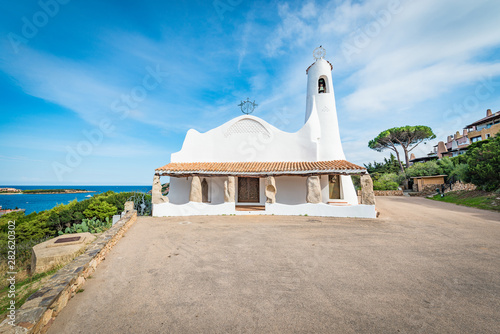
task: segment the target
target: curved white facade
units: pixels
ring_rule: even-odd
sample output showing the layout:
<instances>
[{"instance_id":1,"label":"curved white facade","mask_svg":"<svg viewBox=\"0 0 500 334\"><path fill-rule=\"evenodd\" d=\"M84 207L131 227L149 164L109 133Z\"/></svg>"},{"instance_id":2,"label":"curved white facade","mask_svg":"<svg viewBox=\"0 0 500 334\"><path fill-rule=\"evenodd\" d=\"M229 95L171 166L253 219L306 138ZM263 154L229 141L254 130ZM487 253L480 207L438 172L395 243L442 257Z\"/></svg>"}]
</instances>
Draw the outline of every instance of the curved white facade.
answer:
<instances>
[{"instance_id":1,"label":"curved white facade","mask_svg":"<svg viewBox=\"0 0 500 334\"><path fill-rule=\"evenodd\" d=\"M243 115L229 121L222 125L209 131L202 133L192 129L187 132L181 151L172 154L170 162L228 162L251 161L317 161L317 145L312 139L312 124L306 124L302 129L295 133L289 133L280 130L263 120L257 117L249 115Z\"/></svg>"},{"instance_id":2,"label":"curved white facade","mask_svg":"<svg viewBox=\"0 0 500 334\"><path fill-rule=\"evenodd\" d=\"M299 131L293 133L283 132L260 118L250 115L239 116L209 131L202 133L192 129L188 131L181 150L171 155L171 163L252 162L304 162L346 160L341 144L330 64L323 59L318 59L307 71L307 94L305 124ZM320 194L316 194L320 200L314 204L306 203L306 187L312 187L307 178L307 174L296 176L278 176L272 179L275 184L275 195L272 199L266 198L264 178L259 181L259 200L251 203L240 202L237 188L234 203L228 203L224 196L225 177L202 177L205 193L203 199L206 203L193 203L193 177L189 175L185 177L171 177L169 198L169 203L153 204L154 215L224 214L237 213L234 209L235 205L265 205L262 214L293 214L302 210L304 214L324 216L375 217L374 206L360 205L350 175L339 175L337 181L331 181L328 175L319 175L319 180ZM337 184L336 197L332 199L332 182ZM289 206L297 206L293 211Z\"/></svg>"}]
</instances>

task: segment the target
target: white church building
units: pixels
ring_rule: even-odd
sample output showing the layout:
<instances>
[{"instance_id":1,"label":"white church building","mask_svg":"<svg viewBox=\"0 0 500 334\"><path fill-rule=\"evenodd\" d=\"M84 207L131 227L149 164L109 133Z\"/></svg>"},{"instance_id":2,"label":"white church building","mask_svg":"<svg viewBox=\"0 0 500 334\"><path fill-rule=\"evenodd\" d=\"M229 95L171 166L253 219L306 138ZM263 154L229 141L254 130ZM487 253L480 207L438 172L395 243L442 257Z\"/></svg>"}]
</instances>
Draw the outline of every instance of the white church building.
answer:
<instances>
[{"instance_id":1,"label":"white church building","mask_svg":"<svg viewBox=\"0 0 500 334\"><path fill-rule=\"evenodd\" d=\"M152 193L153 216L225 215L238 214L295 215L376 218L375 204L371 179L364 168L346 161L341 142L331 73L333 68L324 58L324 50L321 46L314 51L316 60L307 70L307 99L304 125L299 131L292 133L282 131L262 119L248 114L237 117L205 133L190 129L187 133L181 150L171 155L171 162L155 170ZM359 201L351 179L351 175L361 175L362 195ZM161 176L171 177L168 197L161 194Z\"/></svg>"}]
</instances>

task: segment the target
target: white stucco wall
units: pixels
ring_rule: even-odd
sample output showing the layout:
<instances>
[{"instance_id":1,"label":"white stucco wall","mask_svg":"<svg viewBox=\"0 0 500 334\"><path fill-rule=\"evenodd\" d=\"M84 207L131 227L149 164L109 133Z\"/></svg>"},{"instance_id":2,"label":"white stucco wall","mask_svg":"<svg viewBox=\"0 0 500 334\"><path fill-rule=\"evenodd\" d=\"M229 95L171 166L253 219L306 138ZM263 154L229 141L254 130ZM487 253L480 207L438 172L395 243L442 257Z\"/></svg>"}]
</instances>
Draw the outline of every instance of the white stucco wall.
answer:
<instances>
[{"instance_id":1,"label":"white stucco wall","mask_svg":"<svg viewBox=\"0 0 500 334\"><path fill-rule=\"evenodd\" d=\"M190 202L182 205L177 205L170 203L153 204L153 216L157 217L172 216L220 215L296 215L344 217L367 218L376 218L375 206L371 205L341 206L334 206L322 203L316 204L309 203L289 205L277 203L271 204L265 203L265 211L235 211L235 203L211 204Z\"/></svg>"},{"instance_id":2,"label":"white stucco wall","mask_svg":"<svg viewBox=\"0 0 500 334\"><path fill-rule=\"evenodd\" d=\"M349 203L347 204L353 205L357 205L358 203L358 197L353 184L351 176L342 176L344 175L340 176L340 177L343 195L343 199Z\"/></svg>"},{"instance_id":3,"label":"white stucco wall","mask_svg":"<svg viewBox=\"0 0 500 334\"><path fill-rule=\"evenodd\" d=\"M260 118L249 115L242 115L216 128L204 133L192 129L188 131L181 150L171 155L171 162L235 162L258 161L262 162L271 161L316 161L316 144L311 138L311 128L313 124L306 125L296 133L283 132Z\"/></svg>"},{"instance_id":4,"label":"white stucco wall","mask_svg":"<svg viewBox=\"0 0 500 334\"><path fill-rule=\"evenodd\" d=\"M339 206L335 206L322 203L316 204L307 203L303 204L291 205L277 203L272 204L266 204L266 214L283 215L297 215L320 216L348 217L359 218L376 218L376 211L374 205Z\"/></svg>"},{"instance_id":5,"label":"white stucco wall","mask_svg":"<svg viewBox=\"0 0 500 334\"><path fill-rule=\"evenodd\" d=\"M212 204L220 204L224 203L224 183L225 177L213 177L209 178L206 179L209 183L209 190Z\"/></svg>"},{"instance_id":6,"label":"white stucco wall","mask_svg":"<svg viewBox=\"0 0 500 334\"><path fill-rule=\"evenodd\" d=\"M284 176L275 178L277 191L276 196L276 202L286 204L296 204L305 203L306 199L306 191L307 193L306 184L306 177L299 176L295 177L291 176Z\"/></svg>"},{"instance_id":7,"label":"white stucco wall","mask_svg":"<svg viewBox=\"0 0 500 334\"><path fill-rule=\"evenodd\" d=\"M345 156L341 144L335 98L330 64L325 59L319 59L309 68L308 72L306 110L306 120L309 121L309 118L316 113L319 120L320 128L320 134L318 143L317 156L318 161L339 160L345 160ZM318 79L325 78L328 89L328 93L318 93Z\"/></svg>"},{"instance_id":8,"label":"white stucco wall","mask_svg":"<svg viewBox=\"0 0 500 334\"><path fill-rule=\"evenodd\" d=\"M191 183L192 177L170 177L170 184L168 198L171 204L184 204L189 202L190 191L191 187Z\"/></svg>"},{"instance_id":9,"label":"white stucco wall","mask_svg":"<svg viewBox=\"0 0 500 334\"><path fill-rule=\"evenodd\" d=\"M303 127L295 133L288 133L278 129L260 118L250 115L239 116L205 133L201 133L193 129L188 131L181 150L171 155L171 162L246 162L257 161L261 162L278 161L313 161L344 160L345 156L342 148L330 65L324 59L319 59L309 68L307 82L306 121ZM168 207L175 212L174 205L185 204L179 210L187 212L207 206L207 212L227 212L229 206L224 201L224 177L209 177L210 205L198 203L188 203L191 185L191 178L179 178L171 177L169 198L171 203L162 203L157 212L163 212ZM273 212L280 215L290 205L301 205L306 203L306 177L293 177L284 176L276 178L277 193L276 198L277 204L287 204L283 206L274 206ZM358 199L350 176L341 176L341 198L352 206L358 206ZM320 180L323 203L328 203L329 197L328 176L322 175ZM311 214L328 213L335 215L339 210L320 206L317 212L308 204L300 210L307 209ZM258 204L264 205L266 201L265 192L265 180L260 178L260 203L245 203L252 205ZM325 79L328 93L318 94L317 84L320 77ZM341 209L348 216L356 217L354 209ZM363 208L363 216L372 209ZM237 181L236 181L236 203L238 204Z\"/></svg>"},{"instance_id":10,"label":"white stucco wall","mask_svg":"<svg viewBox=\"0 0 500 334\"><path fill-rule=\"evenodd\" d=\"M322 200L323 203L327 203L329 200L329 186L328 175L321 175L320 178L320 184L321 188Z\"/></svg>"},{"instance_id":11,"label":"white stucco wall","mask_svg":"<svg viewBox=\"0 0 500 334\"><path fill-rule=\"evenodd\" d=\"M170 203L153 204L153 217L180 216L186 216L209 215L215 215L236 214L235 207L234 203L213 204L190 202L178 205Z\"/></svg>"},{"instance_id":12,"label":"white stucco wall","mask_svg":"<svg viewBox=\"0 0 500 334\"><path fill-rule=\"evenodd\" d=\"M175 204L184 204L189 202L192 178L190 177L170 177L170 187L168 196L170 203ZM209 189L209 200L211 204L219 204L224 203L224 183L225 177L206 177ZM204 176L199 179L203 180Z\"/></svg>"}]
</instances>

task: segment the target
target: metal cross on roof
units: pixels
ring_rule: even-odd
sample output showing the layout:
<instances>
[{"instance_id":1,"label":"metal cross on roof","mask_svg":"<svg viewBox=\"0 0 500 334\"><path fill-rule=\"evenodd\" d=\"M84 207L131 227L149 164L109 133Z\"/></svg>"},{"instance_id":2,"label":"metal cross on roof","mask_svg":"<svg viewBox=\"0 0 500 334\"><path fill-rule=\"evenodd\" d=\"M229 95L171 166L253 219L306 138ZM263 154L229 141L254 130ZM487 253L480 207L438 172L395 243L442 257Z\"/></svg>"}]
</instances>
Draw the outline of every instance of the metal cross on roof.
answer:
<instances>
[{"instance_id":1,"label":"metal cross on roof","mask_svg":"<svg viewBox=\"0 0 500 334\"><path fill-rule=\"evenodd\" d=\"M317 60L324 58L326 55L326 51L320 44L320 47L317 47L313 52L313 57Z\"/></svg>"},{"instance_id":2,"label":"metal cross on roof","mask_svg":"<svg viewBox=\"0 0 500 334\"><path fill-rule=\"evenodd\" d=\"M256 106L257 108L258 104L255 103L255 99L252 103L248 98L248 96L246 101L241 101L241 103L237 106L240 106L242 112L247 115L253 112Z\"/></svg>"}]
</instances>

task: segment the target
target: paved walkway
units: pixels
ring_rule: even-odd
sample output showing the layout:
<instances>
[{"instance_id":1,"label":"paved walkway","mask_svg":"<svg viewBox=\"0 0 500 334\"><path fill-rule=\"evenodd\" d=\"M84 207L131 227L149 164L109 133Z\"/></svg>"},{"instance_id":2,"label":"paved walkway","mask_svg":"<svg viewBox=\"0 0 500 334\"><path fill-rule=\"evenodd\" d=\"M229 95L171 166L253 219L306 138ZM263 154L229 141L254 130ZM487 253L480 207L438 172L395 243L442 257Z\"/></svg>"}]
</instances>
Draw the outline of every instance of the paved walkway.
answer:
<instances>
[{"instance_id":1,"label":"paved walkway","mask_svg":"<svg viewBox=\"0 0 500 334\"><path fill-rule=\"evenodd\" d=\"M360 220L332 218L260 216L210 216L175 218L141 218L118 243L84 287L85 291L76 295L56 319L48 333L477 333L499 333L500 324L500 214L419 198L397 197L377 197L377 207L381 212L381 218Z\"/></svg>"}]
</instances>

